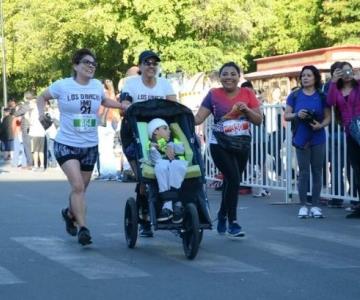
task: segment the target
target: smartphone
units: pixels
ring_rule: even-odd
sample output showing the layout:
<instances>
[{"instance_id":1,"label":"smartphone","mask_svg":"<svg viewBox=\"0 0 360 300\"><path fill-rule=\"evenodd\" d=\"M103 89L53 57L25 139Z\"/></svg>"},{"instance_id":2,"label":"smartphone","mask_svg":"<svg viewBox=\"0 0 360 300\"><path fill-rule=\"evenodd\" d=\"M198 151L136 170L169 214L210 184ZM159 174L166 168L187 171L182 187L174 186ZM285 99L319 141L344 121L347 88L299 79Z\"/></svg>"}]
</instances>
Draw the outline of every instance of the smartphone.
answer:
<instances>
[{"instance_id":1,"label":"smartphone","mask_svg":"<svg viewBox=\"0 0 360 300\"><path fill-rule=\"evenodd\" d=\"M343 71L343 76L349 77L353 75L353 71L349 69Z\"/></svg>"}]
</instances>

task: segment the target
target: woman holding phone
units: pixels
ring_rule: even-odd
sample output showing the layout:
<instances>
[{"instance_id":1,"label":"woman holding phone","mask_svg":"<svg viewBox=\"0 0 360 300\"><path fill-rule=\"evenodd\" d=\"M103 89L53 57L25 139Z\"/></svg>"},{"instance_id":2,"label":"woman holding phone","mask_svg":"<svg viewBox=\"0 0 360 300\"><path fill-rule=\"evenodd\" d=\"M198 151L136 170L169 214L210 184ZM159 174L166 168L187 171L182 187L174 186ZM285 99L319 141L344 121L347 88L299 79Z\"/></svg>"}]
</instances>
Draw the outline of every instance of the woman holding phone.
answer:
<instances>
[{"instance_id":1,"label":"woman holding phone","mask_svg":"<svg viewBox=\"0 0 360 300\"><path fill-rule=\"evenodd\" d=\"M353 118L360 116L360 80L355 79L352 65L347 62L342 62L338 68L334 72L327 96L327 100L328 104L335 107L339 111L341 123L345 128L347 145L347 154L352 168L354 172L354 184L359 198L360 200L360 146L350 134L349 126ZM357 204L351 213L347 215L347 218L360 218L360 204Z\"/></svg>"}]
</instances>

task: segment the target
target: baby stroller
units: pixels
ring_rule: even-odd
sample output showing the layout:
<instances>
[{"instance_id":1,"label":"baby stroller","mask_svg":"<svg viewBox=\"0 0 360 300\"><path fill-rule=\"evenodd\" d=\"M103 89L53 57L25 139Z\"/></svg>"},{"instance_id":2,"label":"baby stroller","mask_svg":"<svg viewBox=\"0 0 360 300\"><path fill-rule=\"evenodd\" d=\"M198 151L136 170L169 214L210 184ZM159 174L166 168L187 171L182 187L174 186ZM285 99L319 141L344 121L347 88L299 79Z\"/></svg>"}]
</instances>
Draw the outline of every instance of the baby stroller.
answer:
<instances>
[{"instance_id":1,"label":"baby stroller","mask_svg":"<svg viewBox=\"0 0 360 300\"><path fill-rule=\"evenodd\" d=\"M151 225L154 230L166 230L175 231L182 239L183 247L185 255L188 259L193 259L197 255L198 249L203 237L203 230L212 228L209 211L209 207L204 186L205 181L203 165L200 152L200 146L196 137L194 127L194 117L192 111L186 107L176 102L159 99L135 103L128 108L126 113L126 117L132 129L135 141L135 150L137 158L137 168L138 180L146 185L147 189L147 201ZM154 118L162 118L169 124L172 135L178 139L184 144L185 150L185 158L189 163L184 181L178 193L178 198L182 203L184 209L183 214L183 221L178 224L173 223L169 221L165 223L156 221L163 200L159 196L158 187L153 166L148 161L148 151L146 150L149 140L147 129L147 122ZM140 204L132 197L127 200L125 208L124 227L127 244L129 248L134 248L137 240L138 232L138 227L141 221L139 218L139 212Z\"/></svg>"}]
</instances>

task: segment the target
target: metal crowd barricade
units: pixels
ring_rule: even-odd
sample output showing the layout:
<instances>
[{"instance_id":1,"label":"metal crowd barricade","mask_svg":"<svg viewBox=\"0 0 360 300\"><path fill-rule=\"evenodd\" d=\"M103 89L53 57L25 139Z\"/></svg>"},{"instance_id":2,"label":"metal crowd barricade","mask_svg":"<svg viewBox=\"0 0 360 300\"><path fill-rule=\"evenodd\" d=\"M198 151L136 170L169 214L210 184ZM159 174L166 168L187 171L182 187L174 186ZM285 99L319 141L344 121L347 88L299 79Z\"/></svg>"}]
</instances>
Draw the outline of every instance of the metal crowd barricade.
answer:
<instances>
[{"instance_id":1,"label":"metal crowd barricade","mask_svg":"<svg viewBox=\"0 0 360 300\"><path fill-rule=\"evenodd\" d=\"M264 105L262 109L264 116L264 122L259 126L252 126L252 146L249 161L243 176L242 185L285 191L285 203L289 203L293 202L293 196L298 194L297 187L297 176L298 170L297 165L295 148L291 145L292 135L290 126L290 122L285 122L283 118L284 107L279 104L275 105ZM323 174L323 186L321 194L322 198L332 199L357 200L356 192L354 188L353 180L353 173L347 158L346 147L346 136L342 128L336 121L334 112L332 109L332 118L333 122L326 128L326 153ZM213 120L210 116L204 124L205 146L204 154L206 179L214 181L222 180L217 176L219 172L213 162L211 156L209 148L209 136ZM311 191L311 179L310 177L309 188Z\"/></svg>"}]
</instances>

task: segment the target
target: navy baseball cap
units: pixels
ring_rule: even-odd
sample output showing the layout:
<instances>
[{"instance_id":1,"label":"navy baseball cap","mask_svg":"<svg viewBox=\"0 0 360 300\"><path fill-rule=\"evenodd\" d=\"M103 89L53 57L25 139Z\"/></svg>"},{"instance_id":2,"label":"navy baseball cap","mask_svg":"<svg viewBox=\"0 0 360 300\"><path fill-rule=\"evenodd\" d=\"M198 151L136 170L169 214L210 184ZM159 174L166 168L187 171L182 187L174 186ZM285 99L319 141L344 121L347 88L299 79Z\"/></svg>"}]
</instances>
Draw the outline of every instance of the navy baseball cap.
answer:
<instances>
[{"instance_id":1,"label":"navy baseball cap","mask_svg":"<svg viewBox=\"0 0 360 300\"><path fill-rule=\"evenodd\" d=\"M155 58L159 63L161 61L160 57L154 52L150 50L145 50L147 51L143 51L139 56L139 64L140 64L147 59L151 58Z\"/></svg>"}]
</instances>

